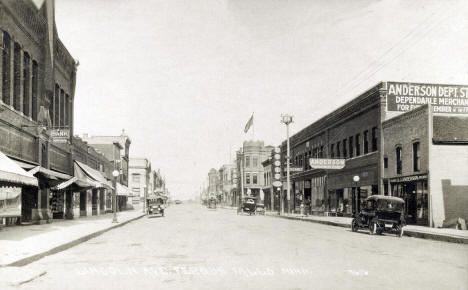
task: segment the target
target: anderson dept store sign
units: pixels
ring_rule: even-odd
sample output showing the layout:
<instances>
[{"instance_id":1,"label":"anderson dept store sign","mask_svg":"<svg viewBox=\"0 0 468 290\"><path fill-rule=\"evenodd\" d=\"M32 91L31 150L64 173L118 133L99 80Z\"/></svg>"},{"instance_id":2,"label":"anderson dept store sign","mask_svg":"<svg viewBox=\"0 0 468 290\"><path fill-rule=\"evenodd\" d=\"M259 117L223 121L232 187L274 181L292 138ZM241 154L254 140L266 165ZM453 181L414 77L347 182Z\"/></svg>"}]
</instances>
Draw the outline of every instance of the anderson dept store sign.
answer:
<instances>
[{"instance_id":1,"label":"anderson dept store sign","mask_svg":"<svg viewBox=\"0 0 468 290\"><path fill-rule=\"evenodd\" d=\"M419 106L427 104L432 104L433 112L438 113L445 113L468 114L468 86L454 85L423 84L417 83L409 83L387 82L387 110L403 112L409 111Z\"/></svg>"}]
</instances>

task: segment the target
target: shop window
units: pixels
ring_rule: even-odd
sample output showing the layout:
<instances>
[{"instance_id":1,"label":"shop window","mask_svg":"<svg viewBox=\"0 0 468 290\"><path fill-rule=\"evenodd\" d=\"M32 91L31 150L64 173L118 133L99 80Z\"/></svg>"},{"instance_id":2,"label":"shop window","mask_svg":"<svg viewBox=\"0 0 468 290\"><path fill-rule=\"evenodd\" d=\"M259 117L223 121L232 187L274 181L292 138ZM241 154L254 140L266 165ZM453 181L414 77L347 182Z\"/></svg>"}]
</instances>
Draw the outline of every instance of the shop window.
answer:
<instances>
[{"instance_id":1,"label":"shop window","mask_svg":"<svg viewBox=\"0 0 468 290\"><path fill-rule=\"evenodd\" d=\"M37 62L33 60L32 65L32 105L31 116L34 121L37 121L37 104L38 98L37 100L38 88L38 66Z\"/></svg>"},{"instance_id":2,"label":"shop window","mask_svg":"<svg viewBox=\"0 0 468 290\"><path fill-rule=\"evenodd\" d=\"M396 150L396 173L398 174L402 174L402 149L401 147L397 147Z\"/></svg>"},{"instance_id":3,"label":"shop window","mask_svg":"<svg viewBox=\"0 0 468 290\"><path fill-rule=\"evenodd\" d=\"M250 167L250 156L245 156L245 167Z\"/></svg>"},{"instance_id":4,"label":"shop window","mask_svg":"<svg viewBox=\"0 0 468 290\"><path fill-rule=\"evenodd\" d=\"M356 156L360 156L360 134L356 134L355 139Z\"/></svg>"},{"instance_id":5,"label":"shop window","mask_svg":"<svg viewBox=\"0 0 468 290\"><path fill-rule=\"evenodd\" d=\"M413 143L413 170L416 171L420 171L420 142L417 142Z\"/></svg>"},{"instance_id":6,"label":"shop window","mask_svg":"<svg viewBox=\"0 0 468 290\"><path fill-rule=\"evenodd\" d=\"M368 136L369 138L368 134L368 130L367 130L365 131L364 132L364 154L367 154L369 151Z\"/></svg>"},{"instance_id":7,"label":"shop window","mask_svg":"<svg viewBox=\"0 0 468 290\"><path fill-rule=\"evenodd\" d=\"M350 136L349 139L349 157L352 158L354 154L354 147L353 136Z\"/></svg>"},{"instance_id":8,"label":"shop window","mask_svg":"<svg viewBox=\"0 0 468 290\"><path fill-rule=\"evenodd\" d=\"M334 144L331 144L330 147L330 158L334 158Z\"/></svg>"},{"instance_id":9,"label":"shop window","mask_svg":"<svg viewBox=\"0 0 468 290\"><path fill-rule=\"evenodd\" d=\"M336 154L337 156L335 157L339 158L341 157L340 148L340 142L337 142L336 149Z\"/></svg>"},{"instance_id":10,"label":"shop window","mask_svg":"<svg viewBox=\"0 0 468 290\"><path fill-rule=\"evenodd\" d=\"M378 150L377 139L377 127L373 127L372 130L372 150L373 152Z\"/></svg>"},{"instance_id":11,"label":"shop window","mask_svg":"<svg viewBox=\"0 0 468 290\"><path fill-rule=\"evenodd\" d=\"M346 160L347 156L347 139L345 139L342 141L343 147L343 158L345 158Z\"/></svg>"},{"instance_id":12,"label":"shop window","mask_svg":"<svg viewBox=\"0 0 468 290\"><path fill-rule=\"evenodd\" d=\"M23 61L23 112L26 116L30 116L30 112L29 108L30 104L30 96L29 92L30 88L30 59L29 55L26 51L24 54Z\"/></svg>"},{"instance_id":13,"label":"shop window","mask_svg":"<svg viewBox=\"0 0 468 290\"><path fill-rule=\"evenodd\" d=\"M252 182L253 184L257 184L258 182L257 177L257 173L253 173L252 176Z\"/></svg>"},{"instance_id":14,"label":"shop window","mask_svg":"<svg viewBox=\"0 0 468 290\"><path fill-rule=\"evenodd\" d=\"M21 48L19 44L15 42L14 47L14 65L13 86L13 106L15 110L19 111L21 110L20 101L21 95L20 97L21 81L21 63L20 59L21 53Z\"/></svg>"},{"instance_id":15,"label":"shop window","mask_svg":"<svg viewBox=\"0 0 468 290\"><path fill-rule=\"evenodd\" d=\"M11 40L10 36L7 32L3 32L3 36L2 65L3 70L2 73L2 100L5 104L10 105L10 90L11 76L10 72L11 62Z\"/></svg>"}]
</instances>

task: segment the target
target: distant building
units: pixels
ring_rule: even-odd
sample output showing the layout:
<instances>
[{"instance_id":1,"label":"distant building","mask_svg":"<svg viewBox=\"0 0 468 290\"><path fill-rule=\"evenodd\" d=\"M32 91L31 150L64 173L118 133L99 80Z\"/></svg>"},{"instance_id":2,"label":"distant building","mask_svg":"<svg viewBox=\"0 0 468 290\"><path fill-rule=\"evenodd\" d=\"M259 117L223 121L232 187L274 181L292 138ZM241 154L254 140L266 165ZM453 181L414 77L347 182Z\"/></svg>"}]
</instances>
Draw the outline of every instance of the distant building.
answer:
<instances>
[{"instance_id":1,"label":"distant building","mask_svg":"<svg viewBox=\"0 0 468 290\"><path fill-rule=\"evenodd\" d=\"M88 134L84 134L81 138L91 146L97 149L101 152L112 162L113 170L119 170L119 175L117 178L117 183L119 183L117 190L118 202L118 206L119 210L125 209L128 200L128 196L132 194L128 188L129 150L131 144L131 140L125 133L123 129L121 135L117 136L88 136Z\"/></svg>"},{"instance_id":2,"label":"distant building","mask_svg":"<svg viewBox=\"0 0 468 290\"><path fill-rule=\"evenodd\" d=\"M218 173L219 177L219 187L220 187L219 191L221 195L220 199L223 204L230 205L235 205L235 199L237 187L237 170L235 164L225 164L220 168Z\"/></svg>"},{"instance_id":3,"label":"distant building","mask_svg":"<svg viewBox=\"0 0 468 290\"><path fill-rule=\"evenodd\" d=\"M128 199L132 198L132 202L135 206L141 202L139 201L143 202L148 192L152 192L152 186L150 182L151 172L151 164L148 159L144 158L130 158L129 163L129 189L133 192L133 196Z\"/></svg>"},{"instance_id":4,"label":"distant building","mask_svg":"<svg viewBox=\"0 0 468 290\"><path fill-rule=\"evenodd\" d=\"M211 199L211 197L215 197L218 195L219 185L219 174L217 170L213 168L209 170L208 177L208 195Z\"/></svg>"},{"instance_id":5,"label":"distant building","mask_svg":"<svg viewBox=\"0 0 468 290\"><path fill-rule=\"evenodd\" d=\"M244 191L243 196L248 195L254 196L260 199L260 191L264 186L264 169L262 162L269 158L274 147L272 146L265 146L263 141L244 141L241 149L237 151L236 166L240 176L242 174L242 178L238 178L238 189L242 188L241 179L243 182ZM238 203L242 195L241 190L236 194Z\"/></svg>"}]
</instances>

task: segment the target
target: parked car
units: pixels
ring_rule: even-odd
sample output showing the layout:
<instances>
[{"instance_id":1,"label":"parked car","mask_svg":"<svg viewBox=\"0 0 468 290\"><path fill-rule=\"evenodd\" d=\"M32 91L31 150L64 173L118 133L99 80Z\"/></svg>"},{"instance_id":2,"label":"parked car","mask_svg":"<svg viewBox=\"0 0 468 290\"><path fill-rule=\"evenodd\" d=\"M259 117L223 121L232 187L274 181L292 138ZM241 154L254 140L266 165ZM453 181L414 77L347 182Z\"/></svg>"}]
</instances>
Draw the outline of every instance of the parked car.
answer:
<instances>
[{"instance_id":1,"label":"parked car","mask_svg":"<svg viewBox=\"0 0 468 290\"><path fill-rule=\"evenodd\" d=\"M377 234L381 234L384 232L393 232L400 238L403 234L403 228L405 224L404 215L404 200L400 198L390 196L378 195L373 195L365 199L360 212L356 214L352 221L351 226L352 231L355 232L361 229L367 229L371 235Z\"/></svg>"}]
</instances>

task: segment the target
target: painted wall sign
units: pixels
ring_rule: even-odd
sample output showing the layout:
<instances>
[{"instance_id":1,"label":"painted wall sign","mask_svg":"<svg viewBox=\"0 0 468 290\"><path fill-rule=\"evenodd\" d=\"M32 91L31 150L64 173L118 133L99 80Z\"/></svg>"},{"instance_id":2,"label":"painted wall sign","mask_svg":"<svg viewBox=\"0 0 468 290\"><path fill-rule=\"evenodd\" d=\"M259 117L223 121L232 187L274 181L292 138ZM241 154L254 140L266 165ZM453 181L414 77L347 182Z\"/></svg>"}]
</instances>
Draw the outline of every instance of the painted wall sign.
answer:
<instances>
[{"instance_id":1,"label":"painted wall sign","mask_svg":"<svg viewBox=\"0 0 468 290\"><path fill-rule=\"evenodd\" d=\"M310 166L314 169L341 169L345 167L345 159L335 159L315 158L310 158L309 161Z\"/></svg>"},{"instance_id":2,"label":"painted wall sign","mask_svg":"<svg viewBox=\"0 0 468 290\"><path fill-rule=\"evenodd\" d=\"M417 83L409 83L387 82L387 111L394 111L405 112L426 104L431 104L434 113L445 113L468 114L468 86L452 85L425 84Z\"/></svg>"}]
</instances>

